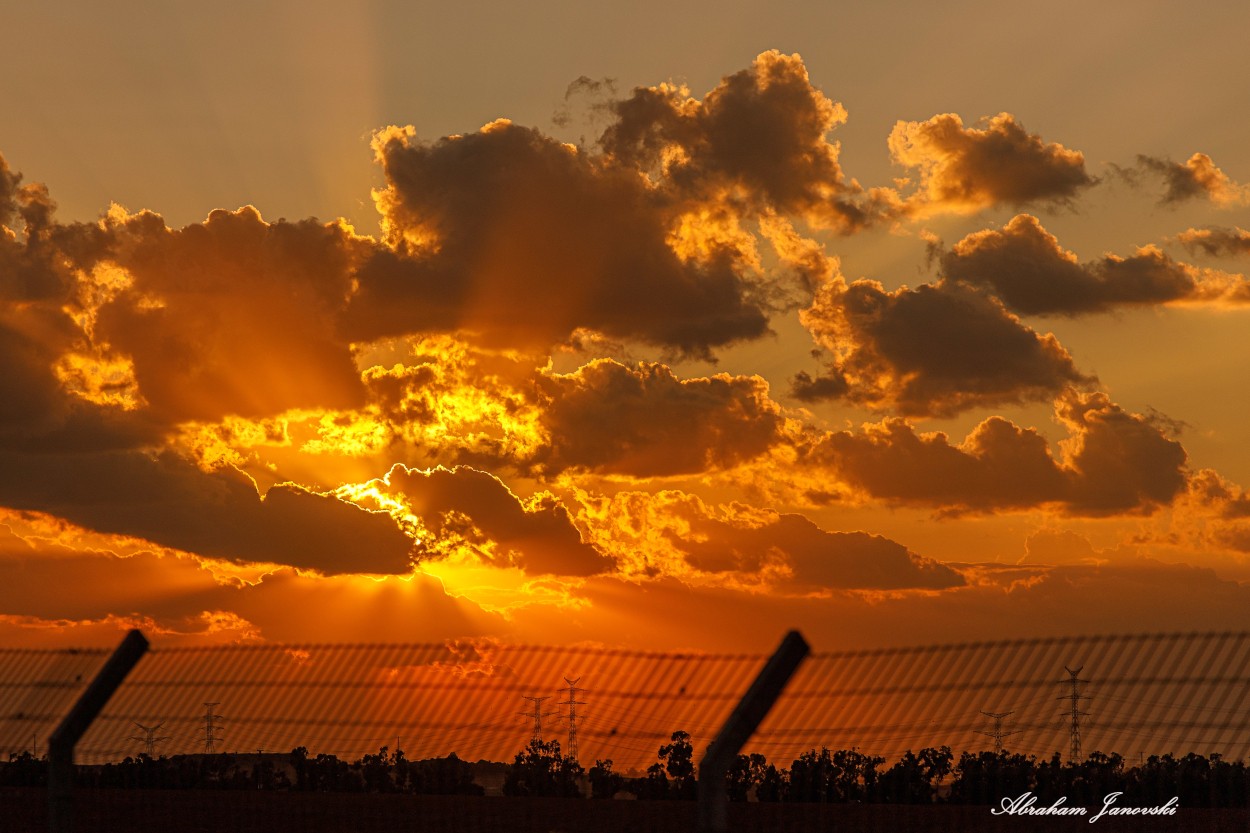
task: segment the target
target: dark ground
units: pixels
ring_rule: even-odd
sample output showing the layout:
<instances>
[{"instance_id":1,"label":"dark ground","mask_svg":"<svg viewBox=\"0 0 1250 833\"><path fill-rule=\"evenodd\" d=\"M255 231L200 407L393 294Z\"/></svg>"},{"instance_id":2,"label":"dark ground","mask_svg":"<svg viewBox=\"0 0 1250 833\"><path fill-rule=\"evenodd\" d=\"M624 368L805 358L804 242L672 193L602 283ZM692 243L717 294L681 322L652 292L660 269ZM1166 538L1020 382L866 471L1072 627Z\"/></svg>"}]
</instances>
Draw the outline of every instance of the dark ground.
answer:
<instances>
[{"instance_id":1,"label":"dark ground","mask_svg":"<svg viewBox=\"0 0 1250 833\"><path fill-rule=\"evenodd\" d=\"M606 801L530 798L293 793L233 791L79 790L75 799L75 830L84 833L184 832L189 833L342 833L381 831L388 833L504 831L522 833L696 833L696 809L693 802ZM885 833L919 831L992 833L1250 833L1250 810L1184 809L1172 817L1104 818L1091 827L1088 817L1044 818L990 816L989 807L765 804L730 804L730 830L797 833L801 831ZM46 793L40 789L0 789L0 832L40 833L46 829Z\"/></svg>"}]
</instances>

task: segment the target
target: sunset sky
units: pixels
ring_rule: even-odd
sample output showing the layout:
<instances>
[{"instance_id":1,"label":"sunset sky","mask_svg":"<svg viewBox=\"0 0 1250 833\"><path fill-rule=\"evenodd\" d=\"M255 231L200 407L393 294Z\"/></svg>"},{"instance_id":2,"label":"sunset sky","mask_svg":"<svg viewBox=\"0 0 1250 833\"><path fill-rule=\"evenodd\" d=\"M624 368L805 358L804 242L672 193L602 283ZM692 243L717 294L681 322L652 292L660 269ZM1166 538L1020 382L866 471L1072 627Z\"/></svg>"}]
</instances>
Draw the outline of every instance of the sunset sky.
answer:
<instances>
[{"instance_id":1,"label":"sunset sky","mask_svg":"<svg viewBox=\"0 0 1250 833\"><path fill-rule=\"evenodd\" d=\"M766 650L796 626L821 650L1049 635L1250 628L1250 75L1244 40L1250 8L1230 3L879 4L852 12L832 3L636 5L226 2L199 4L27 4L7 11L0 135L0 643L8 646L111 645L136 625L158 645L455 639L705 651Z\"/></svg>"}]
</instances>

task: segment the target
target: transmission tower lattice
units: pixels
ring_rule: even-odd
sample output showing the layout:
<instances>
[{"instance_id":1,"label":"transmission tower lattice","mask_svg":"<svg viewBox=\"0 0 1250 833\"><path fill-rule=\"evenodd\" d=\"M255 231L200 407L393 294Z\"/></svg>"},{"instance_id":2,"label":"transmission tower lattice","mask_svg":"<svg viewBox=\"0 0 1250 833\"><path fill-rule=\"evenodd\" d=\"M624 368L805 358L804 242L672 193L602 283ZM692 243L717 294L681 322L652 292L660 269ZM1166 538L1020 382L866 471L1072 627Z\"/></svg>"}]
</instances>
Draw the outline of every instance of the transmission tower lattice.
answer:
<instances>
[{"instance_id":1,"label":"transmission tower lattice","mask_svg":"<svg viewBox=\"0 0 1250 833\"><path fill-rule=\"evenodd\" d=\"M546 700L551 699L550 696L537 697L535 696L523 696L523 699L533 702L533 711L519 713L533 720L532 740L541 742L542 738L542 718L556 714L556 712L543 712L540 705Z\"/></svg>"},{"instance_id":2,"label":"transmission tower lattice","mask_svg":"<svg viewBox=\"0 0 1250 833\"><path fill-rule=\"evenodd\" d=\"M1065 670L1070 677L1071 693L1056 699L1070 701L1070 709L1060 714L1070 715L1070 740L1069 763L1074 764L1079 763L1081 759L1081 748L1080 717L1088 716L1088 712L1081 711L1079 707L1079 700L1089 700L1090 698L1080 694L1080 685L1090 682L1077 677L1084 666L1079 667L1074 670L1065 666Z\"/></svg>"},{"instance_id":3,"label":"transmission tower lattice","mask_svg":"<svg viewBox=\"0 0 1250 833\"><path fill-rule=\"evenodd\" d=\"M145 744L146 748L146 753L149 758L156 758L155 751L157 745L171 739L170 736L157 736L156 733L163 728L163 724L158 724L153 727L147 727L134 721L134 725L144 732L144 736L131 736L129 739Z\"/></svg>"},{"instance_id":4,"label":"transmission tower lattice","mask_svg":"<svg viewBox=\"0 0 1250 833\"><path fill-rule=\"evenodd\" d=\"M568 716L568 747L566 751L566 758L574 761L578 761L577 722L576 705L586 705L585 701L577 700L577 693L587 691L576 686L581 677L571 680L565 676L568 693L568 699L559 703L561 705L568 705L569 709Z\"/></svg>"},{"instance_id":5,"label":"transmission tower lattice","mask_svg":"<svg viewBox=\"0 0 1250 833\"><path fill-rule=\"evenodd\" d=\"M1012 714L1014 712L997 713L993 713L982 710L981 714L991 717L994 721L994 728L990 731L979 731L978 733L994 738L994 750L997 755L1003 753L1003 738L1008 737L1012 735L1021 733L1024 730L1003 731L1002 726L1002 722L1004 718Z\"/></svg>"},{"instance_id":6,"label":"transmission tower lattice","mask_svg":"<svg viewBox=\"0 0 1250 833\"><path fill-rule=\"evenodd\" d=\"M206 710L205 715L205 731L204 754L212 754L216 752L216 741L221 740L222 736L216 733L222 727L218 721L223 717L214 713L214 706L221 704L218 702L204 702Z\"/></svg>"}]
</instances>

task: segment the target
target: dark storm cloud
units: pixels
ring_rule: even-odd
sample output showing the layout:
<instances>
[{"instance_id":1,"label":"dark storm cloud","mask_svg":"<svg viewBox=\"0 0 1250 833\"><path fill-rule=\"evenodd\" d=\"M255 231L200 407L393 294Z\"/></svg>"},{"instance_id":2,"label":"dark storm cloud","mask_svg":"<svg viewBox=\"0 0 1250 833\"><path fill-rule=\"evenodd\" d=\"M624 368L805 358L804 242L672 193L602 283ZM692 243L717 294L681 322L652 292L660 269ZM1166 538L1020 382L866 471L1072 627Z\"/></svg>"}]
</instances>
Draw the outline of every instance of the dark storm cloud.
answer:
<instances>
[{"instance_id":1,"label":"dark storm cloud","mask_svg":"<svg viewBox=\"0 0 1250 833\"><path fill-rule=\"evenodd\" d=\"M999 204L1066 203L1097 181L1086 172L1083 154L1029 133L1011 114L1001 113L978 126L965 127L959 116L948 112L921 122L898 122L889 136L889 148L896 163L919 170L918 192L909 200L910 209L921 214L950 211L971 212Z\"/></svg>"},{"instance_id":2,"label":"dark storm cloud","mask_svg":"<svg viewBox=\"0 0 1250 833\"><path fill-rule=\"evenodd\" d=\"M968 235L940 257L941 270L945 279L990 289L1012 311L1027 315L1078 315L1106 311L1116 307L1159 304L1181 301L1250 301L1250 283L1227 276L1209 277L1191 265L1177 262L1155 247L1147 247L1126 258L1109 254L1088 263L1079 263L1075 254L1062 248L1057 239L1044 229L1036 217L1021 213L1000 230L985 230Z\"/></svg>"},{"instance_id":3,"label":"dark storm cloud","mask_svg":"<svg viewBox=\"0 0 1250 833\"><path fill-rule=\"evenodd\" d=\"M758 456L780 441L784 422L779 406L769 398L767 384L759 377L719 375L708 378L679 379L664 365L644 363L633 369L608 360L598 360L568 374L541 377L537 383L543 410L540 420L550 439L532 461L547 473L571 469L645 477L693 474L732 466Z\"/></svg>"},{"instance_id":4,"label":"dark storm cloud","mask_svg":"<svg viewBox=\"0 0 1250 833\"><path fill-rule=\"evenodd\" d=\"M262 498L249 478L230 468L207 473L169 451L158 455L121 451L66 455L0 452L0 504L11 508L43 512L93 530L142 538L160 545L230 561L287 564L324 573L409 573L414 542L401 532L390 515L369 512L331 496L311 492L293 484L278 484Z\"/></svg>"},{"instance_id":5,"label":"dark storm cloud","mask_svg":"<svg viewBox=\"0 0 1250 833\"><path fill-rule=\"evenodd\" d=\"M824 284L812 304L800 317L818 343L838 356L823 376L814 378L804 372L795 379L794 394L807 402L836 395L873 408L891 408L905 415L947 416L972 408L1051 398L1068 386L1093 381L1076 369L1071 357L1052 334L1041 335L1023 324L994 298L973 289L955 284L886 291L878 282L861 280L848 285L839 277Z\"/></svg>"},{"instance_id":6,"label":"dark storm cloud","mask_svg":"<svg viewBox=\"0 0 1250 833\"><path fill-rule=\"evenodd\" d=\"M435 557L448 554L441 546L449 542L467 545L482 559L497 566L516 566L533 575L589 576L611 570L614 561L583 540L565 508L554 497L545 494L523 503L499 478L464 466L450 470L440 467L425 472L397 465L388 473L381 488L404 497L415 514L434 537L423 544L425 554Z\"/></svg>"},{"instance_id":7,"label":"dark storm cloud","mask_svg":"<svg viewBox=\"0 0 1250 833\"><path fill-rule=\"evenodd\" d=\"M1035 508L1050 505L1069 515L1095 517L1122 514L1146 514L1170 504L1188 488L1185 449L1150 418L1125 411L1101 393L1067 392L1056 401L1056 418L1070 431L1058 459L1051 454L1044 438L1034 429L1023 429L998 416L985 420L961 443L954 445L944 433L918 434L912 425L895 418L857 432L836 432L825 437L810 449L810 462L831 468L840 478L871 496L895 503L928 506L955 513Z\"/></svg>"}]
</instances>

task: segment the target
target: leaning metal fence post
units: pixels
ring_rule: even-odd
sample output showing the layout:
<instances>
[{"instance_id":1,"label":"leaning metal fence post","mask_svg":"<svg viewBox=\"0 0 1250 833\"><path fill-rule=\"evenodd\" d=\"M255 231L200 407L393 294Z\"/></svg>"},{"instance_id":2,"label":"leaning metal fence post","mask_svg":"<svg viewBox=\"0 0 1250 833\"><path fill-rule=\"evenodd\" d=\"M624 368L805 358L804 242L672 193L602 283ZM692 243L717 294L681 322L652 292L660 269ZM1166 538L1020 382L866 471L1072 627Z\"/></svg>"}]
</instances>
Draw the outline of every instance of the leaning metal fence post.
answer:
<instances>
[{"instance_id":1,"label":"leaning metal fence post","mask_svg":"<svg viewBox=\"0 0 1250 833\"><path fill-rule=\"evenodd\" d=\"M71 833L73 826L72 814L74 769L73 756L75 746L130 671L149 647L149 643L138 629L130 631L49 738L48 745L48 778L49 830L53 833Z\"/></svg>"},{"instance_id":2,"label":"leaning metal fence post","mask_svg":"<svg viewBox=\"0 0 1250 833\"><path fill-rule=\"evenodd\" d=\"M724 833L727 829L727 794L725 781L729 766L743 745L756 730L801 662L810 653L810 647L797 630L788 633L728 718L700 762L697 782L699 830L703 833Z\"/></svg>"}]
</instances>

